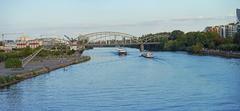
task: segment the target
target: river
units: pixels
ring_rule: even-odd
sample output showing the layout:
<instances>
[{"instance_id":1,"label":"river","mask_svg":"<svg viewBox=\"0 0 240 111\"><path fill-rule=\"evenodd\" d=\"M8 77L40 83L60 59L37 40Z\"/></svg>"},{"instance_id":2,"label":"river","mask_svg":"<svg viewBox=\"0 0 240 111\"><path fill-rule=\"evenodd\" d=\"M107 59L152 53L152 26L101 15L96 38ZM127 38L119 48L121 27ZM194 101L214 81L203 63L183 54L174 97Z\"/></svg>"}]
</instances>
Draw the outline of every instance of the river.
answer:
<instances>
[{"instance_id":1,"label":"river","mask_svg":"<svg viewBox=\"0 0 240 111\"><path fill-rule=\"evenodd\" d=\"M240 59L229 59L218 57L190 55L184 52L154 52L154 59L147 59L139 56L140 52L136 49L127 48L129 55L122 57L117 56L115 48L96 48L84 52L85 55L89 55L93 58L88 62L67 67L66 70L61 69L30 79L21 82L4 89L0 89L0 111L40 111L44 110L53 111L217 111L221 110L232 111L240 111Z\"/></svg>"}]
</instances>

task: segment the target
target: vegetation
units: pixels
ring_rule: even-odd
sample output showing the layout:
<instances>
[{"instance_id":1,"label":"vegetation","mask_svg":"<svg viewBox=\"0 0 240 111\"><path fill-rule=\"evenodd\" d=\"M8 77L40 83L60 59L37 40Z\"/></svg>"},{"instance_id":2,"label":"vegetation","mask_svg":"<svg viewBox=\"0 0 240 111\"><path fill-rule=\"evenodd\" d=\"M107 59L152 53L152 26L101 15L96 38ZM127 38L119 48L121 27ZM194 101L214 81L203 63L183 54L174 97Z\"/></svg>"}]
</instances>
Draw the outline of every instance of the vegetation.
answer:
<instances>
[{"instance_id":1,"label":"vegetation","mask_svg":"<svg viewBox=\"0 0 240 111\"><path fill-rule=\"evenodd\" d=\"M55 56L55 57L58 56L67 56L71 55L75 53L75 50L70 50L70 47L63 44L58 44L53 47L49 49L51 50L42 50L38 55L38 57L42 57Z\"/></svg>"},{"instance_id":2,"label":"vegetation","mask_svg":"<svg viewBox=\"0 0 240 111\"><path fill-rule=\"evenodd\" d=\"M145 35L141 37L142 40L146 40L146 38L155 38L150 40L152 41L150 42L160 42L161 44L159 48L159 50L176 51L186 51L194 53L199 53L203 48L208 49L220 50L229 51L240 51L240 33L238 33L233 37L221 38L218 33L212 32L191 32L185 33L179 30L176 30L170 33L165 32L163 33L151 34Z\"/></svg>"},{"instance_id":3,"label":"vegetation","mask_svg":"<svg viewBox=\"0 0 240 111\"><path fill-rule=\"evenodd\" d=\"M200 53L203 47L204 46L200 43L196 43L198 44L192 46L191 49L192 53Z\"/></svg>"},{"instance_id":4,"label":"vegetation","mask_svg":"<svg viewBox=\"0 0 240 111\"><path fill-rule=\"evenodd\" d=\"M29 47L25 48L19 49L15 49L14 51L6 53L4 52L0 52L0 62L3 61L5 61L10 58L22 58L26 57L34 52L40 48L33 49Z\"/></svg>"},{"instance_id":5,"label":"vegetation","mask_svg":"<svg viewBox=\"0 0 240 111\"><path fill-rule=\"evenodd\" d=\"M0 76L0 85L3 84L4 84L18 80L22 79L16 76Z\"/></svg>"},{"instance_id":6,"label":"vegetation","mask_svg":"<svg viewBox=\"0 0 240 111\"><path fill-rule=\"evenodd\" d=\"M22 63L21 60L20 60L16 58L8 58L5 62L5 67L8 68L21 68L22 67Z\"/></svg>"},{"instance_id":7,"label":"vegetation","mask_svg":"<svg viewBox=\"0 0 240 111\"><path fill-rule=\"evenodd\" d=\"M1 51L0 52L0 62L6 61L7 60L11 58L17 58L21 59L26 57L32 54L41 48L41 47L33 49L29 47L25 48L19 49L15 49L11 52L6 52L8 53ZM38 55L38 57L57 56L64 56L64 55L68 56L74 54L75 52L74 50L70 50L70 47L63 44L58 44L53 47L49 49L51 50L42 50Z\"/></svg>"},{"instance_id":8,"label":"vegetation","mask_svg":"<svg viewBox=\"0 0 240 111\"><path fill-rule=\"evenodd\" d=\"M48 69L43 69L38 70L38 69L33 71L27 72L29 73L18 74L14 76L1 76L0 74L0 88L6 86L16 83L22 80L36 76L37 76L44 73L55 69L49 69L50 68L44 67ZM90 56L81 56L81 57L74 61L73 61L69 64L68 65L80 63L85 62L91 59ZM57 66L60 68L62 67Z\"/></svg>"}]
</instances>

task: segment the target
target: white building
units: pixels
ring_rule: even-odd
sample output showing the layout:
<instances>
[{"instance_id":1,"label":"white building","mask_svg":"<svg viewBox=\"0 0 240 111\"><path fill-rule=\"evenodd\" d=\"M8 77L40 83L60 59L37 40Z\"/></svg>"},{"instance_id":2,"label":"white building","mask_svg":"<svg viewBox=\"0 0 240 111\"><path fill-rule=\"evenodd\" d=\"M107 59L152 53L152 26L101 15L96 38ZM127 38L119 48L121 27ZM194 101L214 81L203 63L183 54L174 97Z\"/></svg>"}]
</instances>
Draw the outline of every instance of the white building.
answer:
<instances>
[{"instance_id":1,"label":"white building","mask_svg":"<svg viewBox=\"0 0 240 111\"><path fill-rule=\"evenodd\" d=\"M225 26L226 28L226 37L234 37L234 36L237 32L237 24L231 23Z\"/></svg>"},{"instance_id":2,"label":"white building","mask_svg":"<svg viewBox=\"0 0 240 111\"><path fill-rule=\"evenodd\" d=\"M29 46L31 48L36 48L42 46L42 41L35 39L36 40L31 40L27 41L27 46Z\"/></svg>"},{"instance_id":3,"label":"white building","mask_svg":"<svg viewBox=\"0 0 240 111\"><path fill-rule=\"evenodd\" d=\"M7 51L5 50L11 51L12 49L16 49L17 47L17 46L16 42L8 42L10 43L5 43L4 50Z\"/></svg>"},{"instance_id":4,"label":"white building","mask_svg":"<svg viewBox=\"0 0 240 111\"><path fill-rule=\"evenodd\" d=\"M219 25L219 35L224 38L226 38L226 29L225 25L221 25L220 27Z\"/></svg>"},{"instance_id":5,"label":"white building","mask_svg":"<svg viewBox=\"0 0 240 111\"><path fill-rule=\"evenodd\" d=\"M75 42L70 43L70 50L76 50L74 51L78 50L78 46L77 41L73 41Z\"/></svg>"},{"instance_id":6,"label":"white building","mask_svg":"<svg viewBox=\"0 0 240 111\"><path fill-rule=\"evenodd\" d=\"M231 23L227 25L223 25L219 26L219 32L218 32L221 37L225 38L230 37L235 37L233 36L237 33L238 29L238 25L233 23Z\"/></svg>"}]
</instances>

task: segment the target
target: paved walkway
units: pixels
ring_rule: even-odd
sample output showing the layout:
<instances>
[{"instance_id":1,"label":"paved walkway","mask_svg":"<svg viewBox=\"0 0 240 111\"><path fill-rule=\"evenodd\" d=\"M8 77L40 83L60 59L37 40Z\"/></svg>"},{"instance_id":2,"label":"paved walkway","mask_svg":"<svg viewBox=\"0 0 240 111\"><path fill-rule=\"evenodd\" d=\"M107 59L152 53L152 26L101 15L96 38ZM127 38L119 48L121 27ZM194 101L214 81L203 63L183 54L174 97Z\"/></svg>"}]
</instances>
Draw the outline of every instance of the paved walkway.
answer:
<instances>
[{"instance_id":1,"label":"paved walkway","mask_svg":"<svg viewBox=\"0 0 240 111\"><path fill-rule=\"evenodd\" d=\"M23 68L25 69L16 69L18 70L8 69L4 68L4 63L0 63L0 76L14 75L17 74L27 72L38 69L43 67L47 67L51 68L55 66L63 63L67 63L73 60L75 58L73 57L71 58L58 58L60 59L54 58L47 58L41 59L37 58L33 60L28 64Z\"/></svg>"}]
</instances>

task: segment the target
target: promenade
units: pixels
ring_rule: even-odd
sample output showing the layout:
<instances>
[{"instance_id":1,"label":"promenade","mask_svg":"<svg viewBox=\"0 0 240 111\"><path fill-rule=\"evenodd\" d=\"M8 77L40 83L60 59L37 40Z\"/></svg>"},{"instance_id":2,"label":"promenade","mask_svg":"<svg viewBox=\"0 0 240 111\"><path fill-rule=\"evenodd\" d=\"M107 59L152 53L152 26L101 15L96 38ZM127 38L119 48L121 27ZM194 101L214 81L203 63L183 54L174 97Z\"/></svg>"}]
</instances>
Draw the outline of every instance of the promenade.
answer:
<instances>
[{"instance_id":1,"label":"promenade","mask_svg":"<svg viewBox=\"0 0 240 111\"><path fill-rule=\"evenodd\" d=\"M50 68L48 69L53 69L59 67L60 65L64 66L73 62L79 59L82 59L87 57L85 56L78 57L70 56L69 57L59 58L52 58L54 57L48 58L36 58L34 59L28 64L23 68L19 69L8 69L4 67L4 63L0 63L0 76L13 76L17 74L29 72L45 67Z\"/></svg>"}]
</instances>

